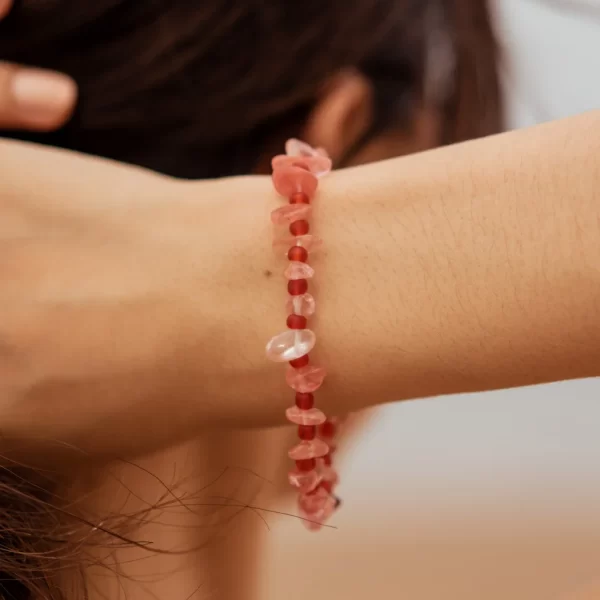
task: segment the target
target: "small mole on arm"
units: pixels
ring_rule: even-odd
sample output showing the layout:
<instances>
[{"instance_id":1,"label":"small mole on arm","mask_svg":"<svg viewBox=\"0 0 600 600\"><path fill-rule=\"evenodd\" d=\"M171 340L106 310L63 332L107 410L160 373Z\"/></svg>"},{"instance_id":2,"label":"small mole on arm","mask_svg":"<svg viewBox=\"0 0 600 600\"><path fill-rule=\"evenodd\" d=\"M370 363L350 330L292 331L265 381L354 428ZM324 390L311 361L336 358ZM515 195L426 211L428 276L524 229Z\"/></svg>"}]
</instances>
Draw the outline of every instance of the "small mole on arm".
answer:
<instances>
[{"instance_id":1,"label":"small mole on arm","mask_svg":"<svg viewBox=\"0 0 600 600\"><path fill-rule=\"evenodd\" d=\"M273 274L272 271L268 270L266 270L265 269L264 274L266 278L270 278L272 275Z\"/></svg>"}]
</instances>

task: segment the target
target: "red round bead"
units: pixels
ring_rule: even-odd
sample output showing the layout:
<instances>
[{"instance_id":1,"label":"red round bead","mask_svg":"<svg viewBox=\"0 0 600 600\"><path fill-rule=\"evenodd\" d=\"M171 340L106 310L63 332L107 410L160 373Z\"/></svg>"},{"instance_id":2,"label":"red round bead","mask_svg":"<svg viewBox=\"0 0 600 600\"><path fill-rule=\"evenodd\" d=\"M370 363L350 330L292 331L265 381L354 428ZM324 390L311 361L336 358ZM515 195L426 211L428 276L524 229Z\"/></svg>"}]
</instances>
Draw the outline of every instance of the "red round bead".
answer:
<instances>
[{"instance_id":1,"label":"red round bead","mask_svg":"<svg viewBox=\"0 0 600 600\"><path fill-rule=\"evenodd\" d=\"M290 261L303 262L307 262L308 258L308 252L305 247L299 246L295 246L289 249L288 258Z\"/></svg>"},{"instance_id":2,"label":"red round bead","mask_svg":"<svg viewBox=\"0 0 600 600\"><path fill-rule=\"evenodd\" d=\"M301 315L294 314L290 314L287 318L286 322L288 329L306 329L307 323L307 318Z\"/></svg>"},{"instance_id":3,"label":"red round bead","mask_svg":"<svg viewBox=\"0 0 600 600\"><path fill-rule=\"evenodd\" d=\"M333 438L336 433L336 427L334 423L330 421L327 421L321 425L319 429L319 433L321 437L326 438Z\"/></svg>"},{"instance_id":4,"label":"red round bead","mask_svg":"<svg viewBox=\"0 0 600 600\"><path fill-rule=\"evenodd\" d=\"M314 407L314 395L311 393L306 393L296 392L295 402L297 407L303 410L308 410Z\"/></svg>"},{"instance_id":5,"label":"red round bead","mask_svg":"<svg viewBox=\"0 0 600 600\"><path fill-rule=\"evenodd\" d=\"M289 203L292 204L307 204L311 203L309 198L305 193L301 192L299 192L292 194L292 195L289 199Z\"/></svg>"},{"instance_id":6,"label":"red round bead","mask_svg":"<svg viewBox=\"0 0 600 600\"><path fill-rule=\"evenodd\" d=\"M292 235L296 236L300 236L308 234L309 230L309 225L308 221L304 220L299 220L290 224L289 230Z\"/></svg>"},{"instance_id":7,"label":"red round bead","mask_svg":"<svg viewBox=\"0 0 600 600\"><path fill-rule=\"evenodd\" d=\"M311 440L315 439L316 433L316 427L308 425L298 425L298 435L300 439L305 440Z\"/></svg>"},{"instance_id":8,"label":"red round bead","mask_svg":"<svg viewBox=\"0 0 600 600\"><path fill-rule=\"evenodd\" d=\"M308 365L309 363L309 356L308 354L296 359L289 362L289 363L293 368L298 369L302 368Z\"/></svg>"},{"instance_id":9,"label":"red round bead","mask_svg":"<svg viewBox=\"0 0 600 600\"><path fill-rule=\"evenodd\" d=\"M306 293L308 289L308 283L306 279L299 279L297 280L290 280L288 283L288 291L290 295L294 296L301 295Z\"/></svg>"},{"instance_id":10,"label":"red round bead","mask_svg":"<svg viewBox=\"0 0 600 600\"><path fill-rule=\"evenodd\" d=\"M304 472L308 472L316 468L316 459L312 458L313 459L296 460L296 466L299 471Z\"/></svg>"},{"instance_id":11,"label":"red round bead","mask_svg":"<svg viewBox=\"0 0 600 600\"><path fill-rule=\"evenodd\" d=\"M332 457L331 453L329 453L323 457L324 464L327 466L331 466L332 464Z\"/></svg>"}]
</instances>

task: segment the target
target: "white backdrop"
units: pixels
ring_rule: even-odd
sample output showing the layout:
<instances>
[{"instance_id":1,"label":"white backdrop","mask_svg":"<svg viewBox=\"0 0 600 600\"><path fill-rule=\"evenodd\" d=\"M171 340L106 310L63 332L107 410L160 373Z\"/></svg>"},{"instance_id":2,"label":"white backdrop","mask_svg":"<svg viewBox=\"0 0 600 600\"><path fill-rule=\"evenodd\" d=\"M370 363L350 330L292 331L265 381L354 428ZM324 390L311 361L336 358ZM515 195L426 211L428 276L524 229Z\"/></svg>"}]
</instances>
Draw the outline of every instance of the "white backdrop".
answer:
<instances>
[{"instance_id":1,"label":"white backdrop","mask_svg":"<svg viewBox=\"0 0 600 600\"><path fill-rule=\"evenodd\" d=\"M570 593L600 576L600 381L579 382L402 404L381 409L345 457L343 495L347 501L337 521L338 531L319 534L319 540L303 534L294 520L279 520L269 535L271 550L270 563L265 572L265 600L391 598L418 600L534 600L567 598ZM595 21L580 11L569 9L570 0L563 0L564 12L544 5L543 0L503 0L498 3L498 26L506 51L504 68L510 127L517 127L600 107L600 4ZM312 576L291 586L299 570Z\"/></svg>"}]
</instances>

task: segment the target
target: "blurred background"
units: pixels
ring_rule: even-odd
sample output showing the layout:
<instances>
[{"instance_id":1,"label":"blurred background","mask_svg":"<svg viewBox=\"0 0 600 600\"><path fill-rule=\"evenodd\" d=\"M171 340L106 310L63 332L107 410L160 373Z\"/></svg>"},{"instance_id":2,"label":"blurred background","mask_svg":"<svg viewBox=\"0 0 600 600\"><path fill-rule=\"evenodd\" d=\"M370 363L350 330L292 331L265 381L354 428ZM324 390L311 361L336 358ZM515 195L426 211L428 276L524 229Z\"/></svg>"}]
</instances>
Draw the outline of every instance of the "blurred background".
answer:
<instances>
[{"instance_id":1,"label":"blurred background","mask_svg":"<svg viewBox=\"0 0 600 600\"><path fill-rule=\"evenodd\" d=\"M341 494L347 501L335 521L336 529L309 536L294 519L269 517L269 569L263 569L262 600L305 600L321 590L320 598L353 600L360 598L400 598L414 600L561 600L600 597L600 381L581 381L533 388L407 403L377 410L343 456ZM600 107L600 1L496 0L497 27L504 49L503 73L509 126L515 128ZM276 509L294 511L292 506L280 506Z\"/></svg>"}]
</instances>

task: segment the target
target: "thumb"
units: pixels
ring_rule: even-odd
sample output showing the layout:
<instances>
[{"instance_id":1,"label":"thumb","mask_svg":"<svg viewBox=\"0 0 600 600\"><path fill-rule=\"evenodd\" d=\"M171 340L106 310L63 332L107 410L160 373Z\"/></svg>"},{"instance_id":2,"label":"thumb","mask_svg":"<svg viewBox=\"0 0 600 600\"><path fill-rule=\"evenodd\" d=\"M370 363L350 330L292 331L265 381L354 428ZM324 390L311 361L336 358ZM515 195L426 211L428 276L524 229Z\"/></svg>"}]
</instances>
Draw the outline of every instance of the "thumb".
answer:
<instances>
[{"instance_id":1,"label":"thumb","mask_svg":"<svg viewBox=\"0 0 600 600\"><path fill-rule=\"evenodd\" d=\"M51 71L27 68L9 63L0 62L0 128L16 128L43 131L53 130L61 126L70 116L74 107L77 95L76 83L68 76ZM0 11L2 6L2 2L7 0L0 0Z\"/></svg>"}]
</instances>

